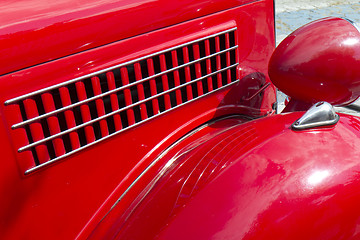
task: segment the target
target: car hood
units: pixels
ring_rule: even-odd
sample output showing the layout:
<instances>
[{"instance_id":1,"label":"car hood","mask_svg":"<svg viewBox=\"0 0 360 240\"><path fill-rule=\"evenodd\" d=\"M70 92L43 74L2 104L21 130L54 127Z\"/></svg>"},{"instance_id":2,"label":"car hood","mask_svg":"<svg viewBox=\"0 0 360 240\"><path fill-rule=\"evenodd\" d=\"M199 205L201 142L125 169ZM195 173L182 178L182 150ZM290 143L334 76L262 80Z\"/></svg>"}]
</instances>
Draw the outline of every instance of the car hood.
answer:
<instances>
[{"instance_id":1,"label":"car hood","mask_svg":"<svg viewBox=\"0 0 360 240\"><path fill-rule=\"evenodd\" d=\"M162 0L121 0L73 0L49 1L41 0L21 1L5 0L0 7L0 76L18 70L73 54L133 36L141 34L195 18L247 3L254 2L250 0L215 0L211 1L201 0L170 1Z\"/></svg>"}]
</instances>

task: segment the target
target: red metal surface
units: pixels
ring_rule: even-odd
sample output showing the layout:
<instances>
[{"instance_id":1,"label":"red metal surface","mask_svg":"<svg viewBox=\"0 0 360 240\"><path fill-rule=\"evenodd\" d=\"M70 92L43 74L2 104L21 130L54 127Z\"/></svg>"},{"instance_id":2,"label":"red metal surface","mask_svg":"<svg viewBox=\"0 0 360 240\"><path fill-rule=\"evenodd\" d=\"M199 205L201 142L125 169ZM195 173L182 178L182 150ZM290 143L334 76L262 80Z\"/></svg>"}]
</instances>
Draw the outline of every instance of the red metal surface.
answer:
<instances>
[{"instance_id":1,"label":"red metal surface","mask_svg":"<svg viewBox=\"0 0 360 240\"><path fill-rule=\"evenodd\" d=\"M140 80L142 77L141 68L139 63L136 63L135 66L135 74L136 80ZM145 99L144 88L142 84L141 84L137 86L138 93L138 97L140 101L141 100ZM141 119L143 120L147 118L147 112L146 105L144 104L140 104Z\"/></svg>"},{"instance_id":2,"label":"red metal surface","mask_svg":"<svg viewBox=\"0 0 360 240\"><path fill-rule=\"evenodd\" d=\"M45 113L54 108L54 100L45 93L41 96L47 103L41 106L33 99L24 100L24 106L0 105L0 143L3 162L0 171L0 235L3 239L83 239L87 238L100 239L118 238L127 239L207 239L211 238L276 239L354 239L360 238L358 227L360 213L359 170L360 118L342 115L338 124L333 127L294 132L289 127L302 113L285 114L249 122L245 117L223 118L228 115L264 116L271 113L275 95L273 85L267 87L266 64L274 47L273 1L185 1L177 2L161 1L113 1L73 2L63 1L43 6L44 2L39 0L37 7L6 1L6 13L2 15L4 25L0 29L0 43L3 47L0 59L0 74L28 67L0 77L0 102L4 103L8 99L112 66L227 29L237 27L236 43L240 46L237 52L239 82L229 87L178 108L137 127L133 128L30 174L24 175L25 170L32 166L28 151L17 153L19 147L26 145L24 136L28 134L37 139L44 139L43 129L47 124L49 132L57 133L63 124L74 126L76 117L84 122L92 120L91 114L104 115L104 100L98 99L90 110L87 104L80 107L82 116L74 116L70 111L64 113L65 123L61 123L56 115L40 123L32 123L28 129L11 129L11 125L22 120L22 115L29 117L38 116L40 107ZM357 93L357 81L352 74L357 74L353 57L340 67L350 66L353 72L344 69L331 76L350 76L341 88L328 78L326 82L335 103L351 100ZM309 73L310 65L325 72L315 61L329 60L330 54L316 56L312 61L304 61L317 49L309 48L304 60L294 49L300 63L297 73ZM82 133L80 130L69 135L71 147L76 150L81 144L77 135L83 134L88 142L95 141L94 126L88 126ZM325 21L326 31L344 27L339 36L348 36L350 25L343 20L329 19ZM311 102L316 90L312 89L309 96L304 90L297 89L291 97ZM67 88L60 88L58 94L64 107L72 102ZM75 87L80 100L88 98L85 82L78 82ZM35 148L41 162L49 160L47 146L41 145ZM98 77L90 80L96 96L102 92ZM297 78L288 82L275 76L286 89L291 89L291 84L303 83ZM109 90L116 88L113 76L109 72L107 80ZM112 111L120 108L116 96L110 97ZM120 73L124 84L129 82L127 70L124 66ZM54 155L64 151L60 138L55 145ZM189 67L185 79L175 76L174 84L191 79ZM120 115L114 115L114 128L121 129ZM344 99L335 94L337 86L343 94L352 93L349 98ZM129 125L135 122L134 111L128 109ZM150 76L154 74L154 63L148 60L148 71ZM99 122L101 135L107 135L105 122ZM127 103L133 101L131 90L124 92ZM308 85L312 86L321 74L315 74L315 80L310 75ZM151 92L157 93L155 78L150 84ZM166 60L160 56L160 68L166 69ZM141 75L141 69L135 64L135 79ZM141 118L146 118L146 106L141 106ZM159 109L159 101L153 99L154 112ZM171 100L165 96L165 108L171 107ZM223 119L208 125L203 124L218 117ZM308 35L311 48L317 38ZM176 92L176 102L181 102L181 92ZM138 98L145 97L139 84ZM169 80L164 77L162 82L166 89ZM197 94L204 90L200 81ZM209 47L205 47L206 56L211 53ZM29 66L51 60L58 59L36 66ZM200 70L198 65L194 69L196 76ZM192 51L198 56L196 44ZM213 63L219 68L219 59ZM189 84L189 97L193 92ZM9 16L17 17L16 23ZM184 46L184 52L192 50ZM220 49L218 38L216 49ZM205 62L208 69L211 62ZM335 43L331 37L329 43ZM183 60L189 62L189 56Z\"/></svg>"},{"instance_id":3,"label":"red metal surface","mask_svg":"<svg viewBox=\"0 0 360 240\"><path fill-rule=\"evenodd\" d=\"M183 48L184 62L184 63L188 63L189 61L189 54L188 49L189 48L185 47ZM186 82L190 82L191 81L190 68L191 67L185 67L185 76ZM192 88L191 90L191 85L187 85L187 100L189 100L193 99Z\"/></svg>"},{"instance_id":4,"label":"red metal surface","mask_svg":"<svg viewBox=\"0 0 360 240\"><path fill-rule=\"evenodd\" d=\"M59 89L60 96L62 105L65 106L67 106L71 104L71 98L70 100L69 90L65 87L63 87ZM74 113L71 111L65 111L64 116L65 114L65 119L67 127L70 128L74 127L76 125L75 120ZM80 147L80 144L78 134L77 132L71 132L69 135L70 140L72 149L76 149Z\"/></svg>"},{"instance_id":5,"label":"red metal surface","mask_svg":"<svg viewBox=\"0 0 360 240\"><path fill-rule=\"evenodd\" d=\"M193 49L195 61L197 59L200 59L200 53L199 44L197 43L198 44L194 44ZM195 66L196 78L200 78L202 76L201 73L201 67L199 62L195 64ZM204 95L203 94L203 85L201 81L200 80L197 84L198 96ZM229 82L231 79L232 78L229 78Z\"/></svg>"},{"instance_id":6,"label":"red metal surface","mask_svg":"<svg viewBox=\"0 0 360 240\"><path fill-rule=\"evenodd\" d=\"M205 43L205 51L207 56L211 55L210 54L210 45L209 40L206 40ZM211 62L209 58L208 60L207 58L206 63L207 74L211 73ZM210 76L207 80L208 82L208 86L209 90L213 90L212 78Z\"/></svg>"},{"instance_id":7,"label":"red metal surface","mask_svg":"<svg viewBox=\"0 0 360 240\"><path fill-rule=\"evenodd\" d=\"M35 117L39 115L35 100L31 99L27 99L29 100L24 101L24 105L25 113L28 118L33 117ZM40 140L44 138L44 135L42 129L41 123L34 123L30 125L30 129L31 135L34 141ZM36 147L37 157L38 155L38 161L41 163L47 161L49 158L49 156L45 145L40 145Z\"/></svg>"},{"instance_id":8,"label":"red metal surface","mask_svg":"<svg viewBox=\"0 0 360 240\"><path fill-rule=\"evenodd\" d=\"M101 87L100 85L100 81L98 77L93 77L91 80L93 87L94 91L94 95L98 95L102 93ZM96 105L97 113L99 117L105 115L105 109L104 104L102 99L98 99L95 101ZM109 133L107 123L104 119L100 121L100 128L102 137L109 135Z\"/></svg>"},{"instance_id":9,"label":"red metal surface","mask_svg":"<svg viewBox=\"0 0 360 240\"><path fill-rule=\"evenodd\" d=\"M88 97L87 96L84 83L82 82L78 82L74 85L76 85L77 94L80 101L83 100L84 100ZM87 122L91 120L90 110L88 105L81 105L80 108L82 121L85 122ZM89 125L84 128L87 143L90 143L94 141L95 140L95 136L93 126L91 125Z\"/></svg>"},{"instance_id":10,"label":"red metal surface","mask_svg":"<svg viewBox=\"0 0 360 240\"><path fill-rule=\"evenodd\" d=\"M162 81L163 91L165 91L169 90L169 85L167 75L164 75L160 78L162 78ZM161 71L166 71L166 64L165 55L163 54L161 55L160 56L160 67ZM165 108L167 110L171 108L170 96L169 94L165 94L164 96Z\"/></svg>"},{"instance_id":11,"label":"red metal surface","mask_svg":"<svg viewBox=\"0 0 360 240\"><path fill-rule=\"evenodd\" d=\"M221 65L220 56L217 56L216 59L216 66L217 70L220 70L221 69ZM220 46L219 37L216 37L215 40L216 47L216 51L220 51ZM218 86L222 86L222 77L220 73L219 73L217 78Z\"/></svg>"},{"instance_id":12,"label":"red metal surface","mask_svg":"<svg viewBox=\"0 0 360 240\"><path fill-rule=\"evenodd\" d=\"M124 192L154 159L175 141L191 130L211 119L230 114L248 114L254 116L263 116L272 112L271 106L275 100L274 88L267 88L260 99L250 103L242 103L240 94L247 85L242 80L254 72L266 72L266 63L274 48L273 1L258 1L238 7L236 6L247 1L187 1L179 3L171 3L167 1L157 1L146 4L142 2L130 9L130 1L121 1L112 5L99 5L96 11L92 12L88 9L79 10L76 5L79 1L63 8L63 14L58 13L54 3L39 9L33 8L27 10L32 13L36 12L37 19L29 17L28 12L19 11L11 16L20 18L17 23L10 19L13 2L7 1L9 12L1 15L6 20L0 30L2 48L0 60L1 74L56 58L59 59L0 76L0 120L0 143L3 161L0 170L1 195L0 226L1 238L24 239L28 238L59 239L86 238ZM14 97L53 85L158 51L219 32L233 27L238 26L236 43L241 46L236 55L240 64L238 76L241 80L236 84L186 105L148 122L63 159L57 163L28 175L23 174L32 165L28 151L19 154L16 150L25 145L26 130L22 128L11 130L11 125L22 121L19 108L15 105L3 106L5 101ZM92 142L96 137L92 126L88 126L83 132L79 131L70 134L70 141L73 149L79 148L80 144L78 135L83 134L88 142ZM81 116L64 113L66 125L73 126L76 116L84 122L92 118L90 110L85 106L80 106ZM71 102L68 89L59 89L61 103L65 106ZM87 98L86 88L83 81L75 86L81 98ZM40 123L34 123L35 127L28 130L37 137L43 138ZM25 105L25 114L37 115L36 108L33 101L28 111ZM102 115L103 109L99 100L94 113ZM115 128L122 128L115 119L120 115L114 115ZM266 76L260 75L261 81L270 82ZM149 60L149 75L152 75L153 67ZM152 91L156 92L155 80L150 86ZM65 14L70 7L75 10L73 14ZM119 108L112 99L111 109ZM154 98L154 112L159 105ZM114 86L109 77L109 88ZM21 16L29 20L21 22ZM164 27L174 23L180 23L170 27ZM196 19L179 24L194 17ZM122 3L128 6L120 9ZM138 17L144 11L144 18ZM46 156L41 156L41 150L39 155L47 161ZM217 13L201 17L211 12ZM128 20L118 22L118 18ZM152 21L145 17L151 15ZM151 32L155 27L160 30ZM103 46L98 45L114 42ZM144 25L139 23L140 18Z\"/></svg>"},{"instance_id":13,"label":"red metal surface","mask_svg":"<svg viewBox=\"0 0 360 240\"><path fill-rule=\"evenodd\" d=\"M121 73L122 84L124 85L129 84L129 81L127 68L123 67L122 67L120 71ZM125 112L127 113L128 123L129 125L133 125L135 122L135 118L133 109L129 109ZM125 103L128 107L129 104L130 106L132 102L131 93L130 89L125 89L124 92Z\"/></svg>"},{"instance_id":14,"label":"red metal surface","mask_svg":"<svg viewBox=\"0 0 360 240\"><path fill-rule=\"evenodd\" d=\"M306 25L300 28L286 38L276 49L270 61L269 68L269 74L274 84L283 92L295 99L309 103L315 103L319 101L326 101L332 104L343 104L350 103L360 96L360 69L358 66L360 59L360 32L349 22L343 19L337 18L326 18Z\"/></svg>"},{"instance_id":15,"label":"red metal surface","mask_svg":"<svg viewBox=\"0 0 360 240\"><path fill-rule=\"evenodd\" d=\"M153 76L155 74L154 70L154 66L153 61L152 59L148 59L147 63L148 67L149 76ZM155 79L151 79L150 81L150 85L151 95L156 95L157 92ZM159 108L158 99L156 98L152 101L153 109L154 113L158 113L159 112Z\"/></svg>"},{"instance_id":16,"label":"red metal surface","mask_svg":"<svg viewBox=\"0 0 360 240\"><path fill-rule=\"evenodd\" d=\"M356 239L360 237L360 231L357 227L360 217L360 186L359 139L360 121L357 117L341 115L340 122L334 127L292 132L290 125L304 113L300 112L270 117L243 124L241 119L222 120L199 130L176 145L158 160L158 171L150 171L143 176L101 223L92 236L96 239L116 237L122 239L144 239L148 238L169 239L348 239ZM140 186L146 182L150 182L146 188Z\"/></svg>"},{"instance_id":17,"label":"red metal surface","mask_svg":"<svg viewBox=\"0 0 360 240\"><path fill-rule=\"evenodd\" d=\"M174 71L174 83L175 87L178 87L180 84L180 78L179 71L175 70L177 71ZM176 50L175 50L171 52L172 57L173 67L177 67L178 65L177 54ZM181 91L182 90L178 89L175 94L176 94L176 102L177 104L181 104L182 102L182 96Z\"/></svg>"},{"instance_id":18,"label":"red metal surface","mask_svg":"<svg viewBox=\"0 0 360 240\"><path fill-rule=\"evenodd\" d=\"M291 98L290 101L284 103L286 104L285 107L282 112L283 113L297 111L307 111L313 104L306 102L294 99L295 98Z\"/></svg>"},{"instance_id":19,"label":"red metal surface","mask_svg":"<svg viewBox=\"0 0 360 240\"><path fill-rule=\"evenodd\" d=\"M218 0L210 2L206 0L191 0L171 2L164 0L153 1L143 0L128 0L124 1L112 0L99 1L95 0L66 0L51 2L44 0L16 1L4 0L0 12L0 43L1 47L0 54L0 75L51 60L56 59L106 44L138 35L178 23L235 7L244 4L258 1L250 0Z\"/></svg>"},{"instance_id":20,"label":"red metal surface","mask_svg":"<svg viewBox=\"0 0 360 240\"><path fill-rule=\"evenodd\" d=\"M51 94L47 93L45 93L41 96L44 104L44 108L45 112L50 112L54 110L55 110L55 104ZM59 120L56 116L52 116L47 119L47 121L50 134L55 134L60 132L60 129ZM65 149L63 141L61 138L57 138L53 139L55 155L58 156L62 155L65 153Z\"/></svg>"},{"instance_id":21,"label":"red metal surface","mask_svg":"<svg viewBox=\"0 0 360 240\"><path fill-rule=\"evenodd\" d=\"M111 106L111 110L114 111L118 110L119 109L119 105L117 95L115 94L111 94L110 96ZM107 74L108 86L109 90L112 90L116 88L115 82L114 75L112 72L108 72ZM122 125L120 117L120 114L115 114L114 116L113 114L114 126L116 131L122 129Z\"/></svg>"}]
</instances>

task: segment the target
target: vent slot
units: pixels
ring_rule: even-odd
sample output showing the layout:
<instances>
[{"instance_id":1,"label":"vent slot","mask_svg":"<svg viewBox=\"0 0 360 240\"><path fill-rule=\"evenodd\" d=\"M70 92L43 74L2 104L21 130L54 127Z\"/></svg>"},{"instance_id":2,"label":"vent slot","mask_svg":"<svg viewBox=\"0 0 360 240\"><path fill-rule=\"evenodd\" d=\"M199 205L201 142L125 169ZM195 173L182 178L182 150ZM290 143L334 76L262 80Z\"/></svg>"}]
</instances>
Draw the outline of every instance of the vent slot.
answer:
<instances>
[{"instance_id":1,"label":"vent slot","mask_svg":"<svg viewBox=\"0 0 360 240\"><path fill-rule=\"evenodd\" d=\"M30 172L116 134L146 121L164 113L236 82L237 48L235 36L236 28L228 30L153 54L91 74L9 100L4 104L19 104L23 121L12 126L13 129L20 128L25 128L29 144L20 148L18 152L31 151L35 167L30 169L26 173Z\"/></svg>"}]
</instances>

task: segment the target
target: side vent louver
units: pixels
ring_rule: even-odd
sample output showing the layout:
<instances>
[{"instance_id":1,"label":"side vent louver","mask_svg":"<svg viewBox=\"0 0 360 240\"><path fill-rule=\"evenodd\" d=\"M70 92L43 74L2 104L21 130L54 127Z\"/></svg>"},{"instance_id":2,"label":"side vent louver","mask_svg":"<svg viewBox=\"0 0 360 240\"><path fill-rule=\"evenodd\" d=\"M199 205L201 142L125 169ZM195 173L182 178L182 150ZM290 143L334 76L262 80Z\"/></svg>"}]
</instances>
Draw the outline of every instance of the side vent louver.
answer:
<instances>
[{"instance_id":1,"label":"side vent louver","mask_svg":"<svg viewBox=\"0 0 360 240\"><path fill-rule=\"evenodd\" d=\"M236 67L238 64L236 58L236 51L237 47L235 39L236 27L219 33L137 59L94 73L34 92L8 100L5 104L19 104L23 121L12 126L13 129L25 128L29 144L20 148L18 152L31 151L35 167L25 171L28 173L52 162L58 160L116 134L165 113L170 110L180 106L225 87L237 81Z\"/></svg>"}]
</instances>

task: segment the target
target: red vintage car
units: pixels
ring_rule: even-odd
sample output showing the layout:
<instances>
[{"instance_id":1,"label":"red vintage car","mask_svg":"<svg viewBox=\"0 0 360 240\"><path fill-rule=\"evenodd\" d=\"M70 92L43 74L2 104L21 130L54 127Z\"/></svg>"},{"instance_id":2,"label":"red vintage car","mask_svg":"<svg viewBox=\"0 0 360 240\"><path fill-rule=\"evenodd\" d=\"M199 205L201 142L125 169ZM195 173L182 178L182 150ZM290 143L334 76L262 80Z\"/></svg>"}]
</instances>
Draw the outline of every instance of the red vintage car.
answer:
<instances>
[{"instance_id":1,"label":"red vintage car","mask_svg":"<svg viewBox=\"0 0 360 240\"><path fill-rule=\"evenodd\" d=\"M275 51L274 4L272 0L185 0L181 1L113 0L68 0L54 1L36 0L22 1L4 0L0 8L0 131L1 153L0 184L0 239L360 239L360 118L334 112L333 105L347 105L360 95L360 35L356 25L346 19L326 18L300 28L283 41ZM276 89L273 83L292 98L283 113L276 114Z\"/></svg>"}]
</instances>

